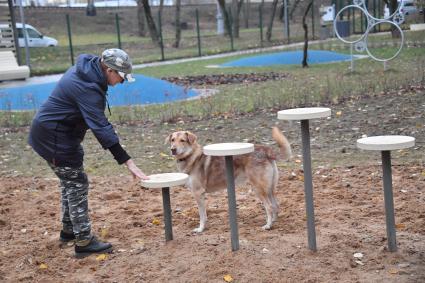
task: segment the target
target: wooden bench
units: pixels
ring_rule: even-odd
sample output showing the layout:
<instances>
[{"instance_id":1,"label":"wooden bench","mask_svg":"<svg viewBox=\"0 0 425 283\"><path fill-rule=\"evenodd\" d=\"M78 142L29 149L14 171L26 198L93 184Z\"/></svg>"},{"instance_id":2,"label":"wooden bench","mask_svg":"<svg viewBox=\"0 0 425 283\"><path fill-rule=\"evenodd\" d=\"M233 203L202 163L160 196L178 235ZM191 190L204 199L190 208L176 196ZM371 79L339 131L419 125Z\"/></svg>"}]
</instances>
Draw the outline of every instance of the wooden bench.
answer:
<instances>
[{"instance_id":1,"label":"wooden bench","mask_svg":"<svg viewBox=\"0 0 425 283\"><path fill-rule=\"evenodd\" d=\"M28 78L30 74L30 70L28 66L19 66L16 61L14 54L12 51L0 51L0 81L10 80L17 79L24 79Z\"/></svg>"}]
</instances>

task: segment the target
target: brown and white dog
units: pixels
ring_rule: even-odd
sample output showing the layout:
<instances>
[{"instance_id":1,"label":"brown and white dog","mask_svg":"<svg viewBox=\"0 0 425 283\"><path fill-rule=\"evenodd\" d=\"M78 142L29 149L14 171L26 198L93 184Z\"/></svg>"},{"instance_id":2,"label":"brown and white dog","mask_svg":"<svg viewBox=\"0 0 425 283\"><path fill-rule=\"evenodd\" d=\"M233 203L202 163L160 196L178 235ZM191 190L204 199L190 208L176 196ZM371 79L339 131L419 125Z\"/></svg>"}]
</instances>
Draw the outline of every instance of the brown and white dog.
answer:
<instances>
[{"instance_id":1,"label":"brown and white dog","mask_svg":"<svg viewBox=\"0 0 425 283\"><path fill-rule=\"evenodd\" d=\"M166 143L170 143L171 154L175 156L177 163L178 170L189 175L187 185L192 193L197 203L200 217L200 226L192 231L196 232L203 232L206 226L207 216L205 202L205 194L227 188L226 180L225 165L225 157L209 156L203 154L202 146L198 144L196 135L188 131L179 131L171 134L166 138ZM249 183L254 187L259 198L262 202L265 208L267 217L267 222L262 228L266 230L271 229L273 223L277 218L279 207L274 193L278 180L278 170L276 164L276 160L277 156L270 147L262 145L255 145L254 152L233 157L234 166L235 182L237 186L244 183ZM277 143L280 149L280 155L285 159L291 158L291 149L288 141L278 128L273 127L272 132L272 137Z\"/></svg>"}]
</instances>

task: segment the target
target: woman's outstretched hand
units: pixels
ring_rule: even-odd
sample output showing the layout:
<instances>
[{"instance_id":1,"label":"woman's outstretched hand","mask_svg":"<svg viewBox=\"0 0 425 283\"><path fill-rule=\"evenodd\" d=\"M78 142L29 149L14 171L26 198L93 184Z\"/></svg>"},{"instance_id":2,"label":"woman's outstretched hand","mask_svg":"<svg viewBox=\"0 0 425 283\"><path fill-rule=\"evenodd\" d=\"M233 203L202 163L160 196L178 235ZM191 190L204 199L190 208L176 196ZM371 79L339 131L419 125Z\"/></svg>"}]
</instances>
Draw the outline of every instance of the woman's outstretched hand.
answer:
<instances>
[{"instance_id":1,"label":"woman's outstretched hand","mask_svg":"<svg viewBox=\"0 0 425 283\"><path fill-rule=\"evenodd\" d=\"M128 169L131 173L133 176L133 178L138 178L142 180L147 180L150 178L144 174L135 164L132 160L133 159L130 159L125 162L125 163Z\"/></svg>"}]
</instances>

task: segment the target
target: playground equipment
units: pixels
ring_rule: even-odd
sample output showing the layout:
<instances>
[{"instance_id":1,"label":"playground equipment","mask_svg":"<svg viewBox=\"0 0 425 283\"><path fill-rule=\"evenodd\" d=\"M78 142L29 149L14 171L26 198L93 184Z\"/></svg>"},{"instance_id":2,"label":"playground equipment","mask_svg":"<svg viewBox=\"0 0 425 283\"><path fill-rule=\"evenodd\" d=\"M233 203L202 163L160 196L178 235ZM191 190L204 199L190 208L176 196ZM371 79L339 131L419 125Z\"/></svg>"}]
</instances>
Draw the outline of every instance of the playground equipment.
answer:
<instances>
[{"instance_id":1,"label":"playground equipment","mask_svg":"<svg viewBox=\"0 0 425 283\"><path fill-rule=\"evenodd\" d=\"M400 10L403 5L399 5L395 12L391 15L382 19L377 18L369 13L365 0L353 0L353 4L343 7L336 15L334 21L334 33L342 42L350 44L351 62L351 71L354 71L353 49L357 52L361 53L366 51L369 57L373 59L384 63L384 68L386 71L387 62L397 57L401 51L404 43L404 34L399 25L404 22L405 15ZM393 56L386 58L379 58L371 53L368 44L368 36L371 31L377 28L380 24L387 24L394 27L399 31L401 38L399 46L397 50ZM359 10L362 19L364 17L366 24L366 31L357 39L349 38L347 40L348 34L342 34L339 27L343 19L343 12L350 10L348 9ZM353 17L355 17L355 12L353 12Z\"/></svg>"},{"instance_id":2,"label":"playground equipment","mask_svg":"<svg viewBox=\"0 0 425 283\"><path fill-rule=\"evenodd\" d=\"M415 142L415 138L407 136L375 136L373 137L368 137L357 140L357 147L366 150L370 150L381 151L382 160L384 193L385 209L386 218L387 236L389 251L393 252L397 250L396 239L396 235L394 213L393 195L392 188L391 158L390 151L408 148L414 146Z\"/></svg>"},{"instance_id":3,"label":"playground equipment","mask_svg":"<svg viewBox=\"0 0 425 283\"><path fill-rule=\"evenodd\" d=\"M203 150L204 154L214 156L224 156L225 158L226 169L227 185L228 200L229 214L229 219L231 231L231 246L233 252L239 250L239 240L237 218L236 204L235 189L234 170L233 163L233 156L238 155L250 153L254 151L254 145L249 143L221 143L217 144L211 144L204 147Z\"/></svg>"},{"instance_id":4,"label":"playground equipment","mask_svg":"<svg viewBox=\"0 0 425 283\"><path fill-rule=\"evenodd\" d=\"M308 245L310 250L315 251L317 250L314 214L314 204L312 180L311 163L310 144L309 121L311 119L329 117L331 114L331 108L312 107L310 108L299 108L283 110L278 112L278 119L283 120L301 120L302 147L303 159L304 182L305 196L307 220L308 236Z\"/></svg>"},{"instance_id":5,"label":"playground equipment","mask_svg":"<svg viewBox=\"0 0 425 283\"><path fill-rule=\"evenodd\" d=\"M25 79L29 77L30 73L28 66L19 66L16 61L14 53L11 51L0 51L0 81L16 79Z\"/></svg>"},{"instance_id":6,"label":"playground equipment","mask_svg":"<svg viewBox=\"0 0 425 283\"><path fill-rule=\"evenodd\" d=\"M162 174L149 175L150 179L141 181L142 186L149 188L162 188L162 194L163 204L164 216L163 214L164 219L165 237L166 241L169 241L173 239L172 224L171 208L170 195L170 187L175 186L184 185L188 179L188 175L183 173L162 173Z\"/></svg>"}]
</instances>

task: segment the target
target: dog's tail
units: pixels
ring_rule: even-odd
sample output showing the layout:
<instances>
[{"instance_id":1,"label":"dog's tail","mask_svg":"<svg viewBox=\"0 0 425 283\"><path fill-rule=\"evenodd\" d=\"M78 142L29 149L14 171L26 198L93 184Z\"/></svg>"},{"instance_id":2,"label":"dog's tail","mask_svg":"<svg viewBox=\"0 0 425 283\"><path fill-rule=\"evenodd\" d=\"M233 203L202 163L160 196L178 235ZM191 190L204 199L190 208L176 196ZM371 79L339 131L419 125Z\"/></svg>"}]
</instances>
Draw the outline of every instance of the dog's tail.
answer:
<instances>
[{"instance_id":1,"label":"dog's tail","mask_svg":"<svg viewBox=\"0 0 425 283\"><path fill-rule=\"evenodd\" d=\"M288 160L292 157L292 153L290 144L287 139L283 134L277 127L273 127L272 130L272 136L273 138L277 143L280 149L281 156L285 159Z\"/></svg>"}]
</instances>

